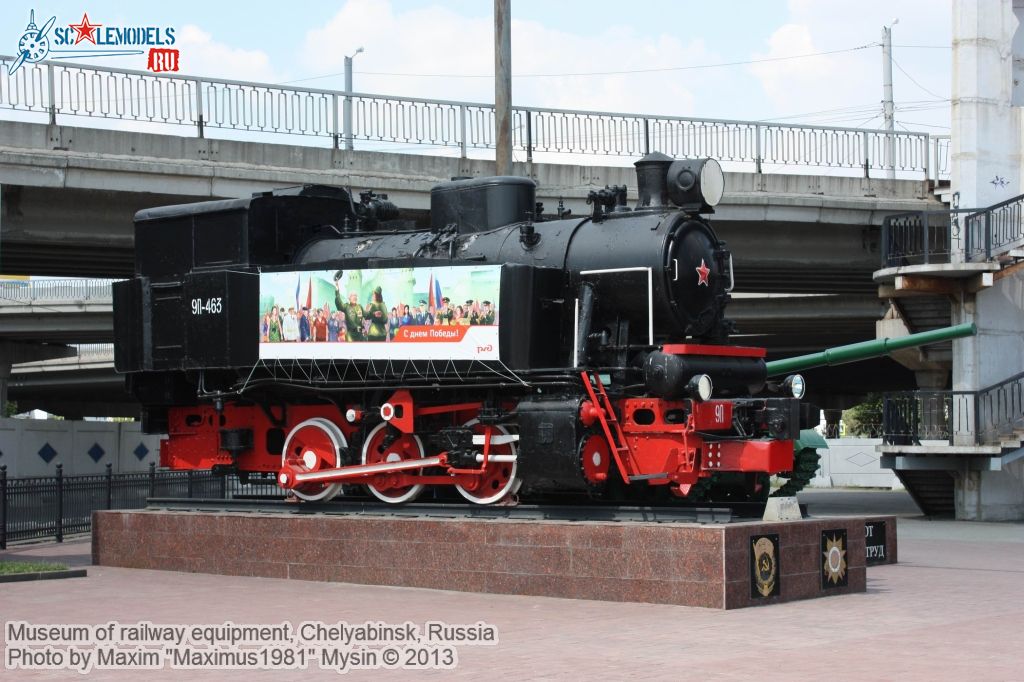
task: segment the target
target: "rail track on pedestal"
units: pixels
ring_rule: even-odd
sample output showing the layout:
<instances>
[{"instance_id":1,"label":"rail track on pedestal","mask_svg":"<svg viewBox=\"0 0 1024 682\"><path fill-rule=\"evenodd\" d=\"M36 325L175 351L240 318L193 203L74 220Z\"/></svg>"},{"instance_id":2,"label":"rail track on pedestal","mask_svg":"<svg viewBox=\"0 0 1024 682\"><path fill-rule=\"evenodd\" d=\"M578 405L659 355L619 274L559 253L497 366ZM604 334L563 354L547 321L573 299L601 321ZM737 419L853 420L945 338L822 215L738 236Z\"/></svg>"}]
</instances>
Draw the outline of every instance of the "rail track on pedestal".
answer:
<instances>
[{"instance_id":1,"label":"rail track on pedestal","mask_svg":"<svg viewBox=\"0 0 1024 682\"><path fill-rule=\"evenodd\" d=\"M336 500L329 502L305 502L301 504L281 499L255 499L207 500L184 498L149 498L147 509L155 511L183 511L213 513L242 513L310 516L315 515L418 518L423 519L535 520L580 522L587 521L616 522L675 523L725 523L762 518L764 503L734 503L709 505L643 506L552 504L525 504L510 506L469 506L462 504L439 502L425 502L396 505L378 503L368 500Z\"/></svg>"}]
</instances>

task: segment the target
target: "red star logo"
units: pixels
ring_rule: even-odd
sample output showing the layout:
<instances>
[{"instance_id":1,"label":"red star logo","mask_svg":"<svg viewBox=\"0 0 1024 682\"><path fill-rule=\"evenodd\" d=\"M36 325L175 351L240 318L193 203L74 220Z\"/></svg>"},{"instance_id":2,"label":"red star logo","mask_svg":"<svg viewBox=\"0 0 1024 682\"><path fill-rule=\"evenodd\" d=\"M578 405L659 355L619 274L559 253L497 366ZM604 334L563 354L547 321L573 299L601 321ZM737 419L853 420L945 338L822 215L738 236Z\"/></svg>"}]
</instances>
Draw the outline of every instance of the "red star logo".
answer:
<instances>
[{"instance_id":1,"label":"red star logo","mask_svg":"<svg viewBox=\"0 0 1024 682\"><path fill-rule=\"evenodd\" d=\"M77 33L76 39L74 44L76 45L84 40L91 42L96 45L95 33L97 28L103 25L98 24L91 24L86 12L80 24L76 25L71 24L67 25Z\"/></svg>"},{"instance_id":2,"label":"red star logo","mask_svg":"<svg viewBox=\"0 0 1024 682\"><path fill-rule=\"evenodd\" d=\"M706 265L704 259L702 258L700 266L695 269L698 275L698 286L709 286L709 275L711 271Z\"/></svg>"}]
</instances>

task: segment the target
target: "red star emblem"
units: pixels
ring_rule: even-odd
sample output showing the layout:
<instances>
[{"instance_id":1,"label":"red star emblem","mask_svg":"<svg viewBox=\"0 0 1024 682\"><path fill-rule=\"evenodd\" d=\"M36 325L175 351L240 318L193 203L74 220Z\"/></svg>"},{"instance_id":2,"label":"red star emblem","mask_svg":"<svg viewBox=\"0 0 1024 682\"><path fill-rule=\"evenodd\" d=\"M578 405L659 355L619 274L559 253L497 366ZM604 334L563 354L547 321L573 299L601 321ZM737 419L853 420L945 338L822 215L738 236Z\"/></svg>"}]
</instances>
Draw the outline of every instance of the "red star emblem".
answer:
<instances>
[{"instance_id":1,"label":"red star emblem","mask_svg":"<svg viewBox=\"0 0 1024 682\"><path fill-rule=\"evenodd\" d=\"M700 266L695 268L698 275L698 286L709 286L709 275L711 271L706 265L705 260L702 258Z\"/></svg>"},{"instance_id":2,"label":"red star emblem","mask_svg":"<svg viewBox=\"0 0 1024 682\"><path fill-rule=\"evenodd\" d=\"M76 25L71 24L67 25L77 33L76 39L74 44L76 45L84 40L91 42L95 45L97 45L95 35L96 29L103 25L97 24L91 24L86 12L80 24Z\"/></svg>"}]
</instances>

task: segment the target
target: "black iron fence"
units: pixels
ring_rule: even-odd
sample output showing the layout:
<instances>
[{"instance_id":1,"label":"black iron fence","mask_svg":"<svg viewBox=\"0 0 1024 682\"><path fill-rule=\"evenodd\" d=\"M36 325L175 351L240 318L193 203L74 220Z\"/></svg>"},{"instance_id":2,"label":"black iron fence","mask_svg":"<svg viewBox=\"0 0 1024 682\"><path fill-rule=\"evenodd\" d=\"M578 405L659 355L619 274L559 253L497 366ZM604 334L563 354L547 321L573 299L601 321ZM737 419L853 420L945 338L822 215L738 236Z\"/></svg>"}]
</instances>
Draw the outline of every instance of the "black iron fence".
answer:
<instances>
[{"instance_id":1,"label":"black iron fence","mask_svg":"<svg viewBox=\"0 0 1024 682\"><path fill-rule=\"evenodd\" d=\"M960 253L966 262L987 261L1024 247L1024 194L984 209L954 209L939 211L920 211L895 214L885 217L882 230L882 268L949 263Z\"/></svg>"},{"instance_id":2,"label":"black iron fence","mask_svg":"<svg viewBox=\"0 0 1024 682\"><path fill-rule=\"evenodd\" d=\"M978 429L980 436L979 442L995 442L1024 428L1024 373L1019 373L978 393L977 399Z\"/></svg>"},{"instance_id":3,"label":"black iron fence","mask_svg":"<svg viewBox=\"0 0 1024 682\"><path fill-rule=\"evenodd\" d=\"M895 214L884 218L882 236L882 267L899 267L912 265L950 263L953 252L960 248L960 237L959 214L972 212L969 210L949 210L947 211L923 211Z\"/></svg>"},{"instance_id":4,"label":"black iron fence","mask_svg":"<svg viewBox=\"0 0 1024 682\"><path fill-rule=\"evenodd\" d=\"M885 443L896 445L920 445L927 440L979 444L994 444L1024 429L1024 373L1020 373L994 385L978 391L911 391L885 394L883 406L883 438Z\"/></svg>"},{"instance_id":5,"label":"black iron fence","mask_svg":"<svg viewBox=\"0 0 1024 682\"><path fill-rule=\"evenodd\" d=\"M145 507L149 497L183 497L201 499L223 499L248 496L283 496L282 492L273 479L255 479L244 482L234 474L221 475L206 471L158 471L153 463L147 472L114 474L109 463L103 475L63 476L62 465L57 465L55 475L50 477L8 478L6 466L0 466L0 549L6 548L7 542L52 537L61 543L65 535L90 531L92 511L107 509L133 509Z\"/></svg>"},{"instance_id":6,"label":"black iron fence","mask_svg":"<svg viewBox=\"0 0 1024 682\"><path fill-rule=\"evenodd\" d=\"M921 445L923 441L944 441L951 444L959 437L974 438L977 432L975 403L976 392L921 390L885 394L883 404L883 439L886 444L903 445Z\"/></svg>"},{"instance_id":7,"label":"black iron fence","mask_svg":"<svg viewBox=\"0 0 1024 682\"><path fill-rule=\"evenodd\" d=\"M965 219L965 261L986 261L1012 250L1024 248L1024 194L970 215Z\"/></svg>"}]
</instances>

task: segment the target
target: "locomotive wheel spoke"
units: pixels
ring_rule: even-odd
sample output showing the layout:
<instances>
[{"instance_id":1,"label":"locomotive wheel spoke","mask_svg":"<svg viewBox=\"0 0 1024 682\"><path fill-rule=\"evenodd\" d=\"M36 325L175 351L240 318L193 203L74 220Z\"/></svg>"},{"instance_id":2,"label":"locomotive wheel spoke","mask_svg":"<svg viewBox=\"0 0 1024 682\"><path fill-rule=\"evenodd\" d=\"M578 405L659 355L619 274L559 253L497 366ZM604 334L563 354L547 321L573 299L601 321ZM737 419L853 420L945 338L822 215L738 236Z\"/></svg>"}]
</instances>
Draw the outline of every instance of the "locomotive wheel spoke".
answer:
<instances>
[{"instance_id":1,"label":"locomotive wheel spoke","mask_svg":"<svg viewBox=\"0 0 1024 682\"><path fill-rule=\"evenodd\" d=\"M310 472L336 468L340 465L339 451L348 445L345 437L339 427L327 419L321 418L311 418L300 423L293 428L286 439L282 454L282 465L290 465L300 470ZM294 494L300 499L308 501L330 501L342 490L342 483L319 483L311 482L302 484L293 489Z\"/></svg>"},{"instance_id":2,"label":"locomotive wheel spoke","mask_svg":"<svg viewBox=\"0 0 1024 682\"><path fill-rule=\"evenodd\" d=\"M470 502L483 505L497 503L517 491L521 482L517 477L517 462L489 462L483 474L479 476L476 485L472 488L461 485L455 486L459 493ZM518 452L515 443L506 443L501 445L492 445L489 450L490 454L514 455ZM472 428L475 434L481 435L485 434L485 427L476 419L472 419L462 426ZM509 431L501 425L493 427L493 434L510 435Z\"/></svg>"},{"instance_id":3,"label":"locomotive wheel spoke","mask_svg":"<svg viewBox=\"0 0 1024 682\"><path fill-rule=\"evenodd\" d=\"M387 423L381 423L369 432L365 440L362 451L362 464L378 464L424 458L424 448L418 436L403 433L388 443ZM392 504L399 504L415 500L425 487L421 484L400 486L389 483L390 480L396 480L408 474L383 474L376 477L377 484L367 484L368 491L381 501Z\"/></svg>"}]
</instances>

